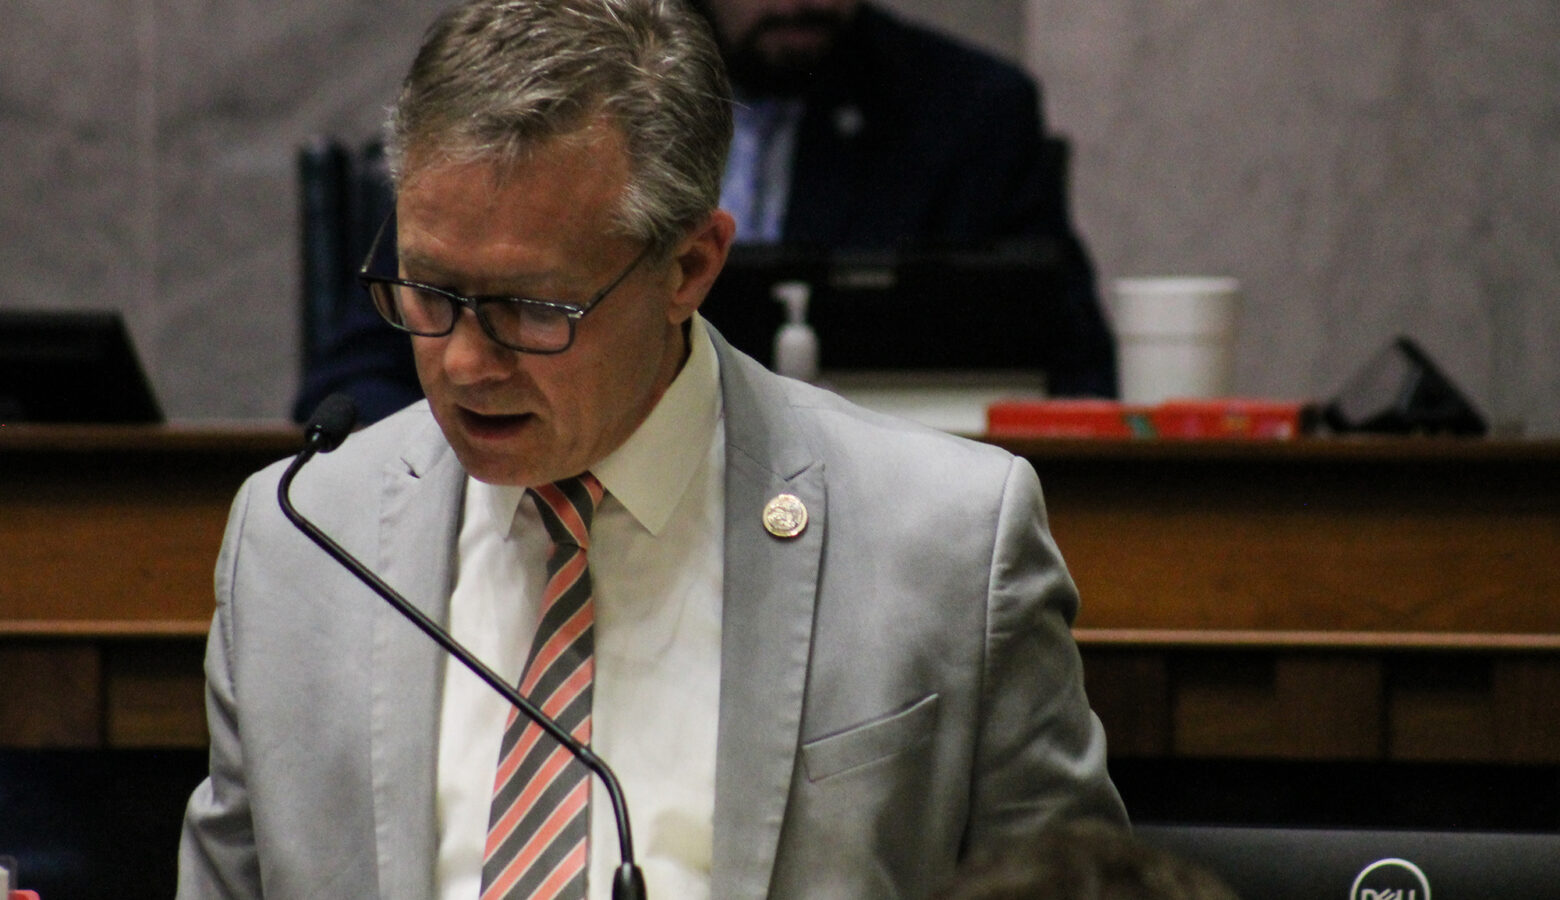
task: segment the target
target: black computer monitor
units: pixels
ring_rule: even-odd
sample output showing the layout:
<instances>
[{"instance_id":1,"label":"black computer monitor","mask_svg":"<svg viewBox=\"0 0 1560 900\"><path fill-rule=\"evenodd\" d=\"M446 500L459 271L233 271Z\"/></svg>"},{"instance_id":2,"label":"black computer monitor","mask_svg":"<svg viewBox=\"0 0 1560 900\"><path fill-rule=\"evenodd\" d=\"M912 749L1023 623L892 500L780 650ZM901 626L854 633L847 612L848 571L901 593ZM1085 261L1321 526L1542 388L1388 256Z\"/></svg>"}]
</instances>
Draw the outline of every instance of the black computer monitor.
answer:
<instances>
[{"instance_id":1,"label":"black computer monitor","mask_svg":"<svg viewBox=\"0 0 1560 900\"><path fill-rule=\"evenodd\" d=\"M1224 878L1240 897L1267 900L1315 900L1322 897L1343 900L1429 900L1433 898L1499 897L1503 900L1536 900L1555 897L1560 890L1560 835L1537 833L1278 828L1137 823L1134 830L1142 840L1204 864Z\"/></svg>"},{"instance_id":2,"label":"black computer monitor","mask_svg":"<svg viewBox=\"0 0 1560 900\"><path fill-rule=\"evenodd\" d=\"M878 253L842 253L778 246L737 246L700 311L732 345L772 367L774 338L785 319L784 306L773 297L776 284L799 280L811 287L807 319L819 337L821 368L838 371L909 370L1002 370L1043 371L1059 364L1071 365L1081 346L1080 332L1104 327L1096 319L1082 322L1058 256L1037 245L1018 251L935 249ZM1083 318L1098 315L1093 309L1083 311Z\"/></svg>"},{"instance_id":3,"label":"black computer monitor","mask_svg":"<svg viewBox=\"0 0 1560 900\"><path fill-rule=\"evenodd\" d=\"M0 422L71 423L156 423L164 418L120 314L114 311L0 310Z\"/></svg>"}]
</instances>

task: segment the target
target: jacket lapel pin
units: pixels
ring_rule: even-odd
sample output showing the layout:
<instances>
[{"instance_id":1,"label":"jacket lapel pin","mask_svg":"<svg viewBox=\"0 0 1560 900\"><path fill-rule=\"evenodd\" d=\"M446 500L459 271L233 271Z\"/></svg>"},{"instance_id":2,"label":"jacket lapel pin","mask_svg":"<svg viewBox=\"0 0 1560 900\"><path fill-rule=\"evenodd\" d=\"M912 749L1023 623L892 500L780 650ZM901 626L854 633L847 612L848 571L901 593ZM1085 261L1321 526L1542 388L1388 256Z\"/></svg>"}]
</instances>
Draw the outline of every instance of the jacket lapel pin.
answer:
<instances>
[{"instance_id":1,"label":"jacket lapel pin","mask_svg":"<svg viewBox=\"0 0 1560 900\"><path fill-rule=\"evenodd\" d=\"M781 494L768 501L764 509L762 518L765 529L773 536L784 539L794 538L801 534L807 525L808 518L805 506L799 498L790 494Z\"/></svg>"},{"instance_id":2,"label":"jacket lapel pin","mask_svg":"<svg viewBox=\"0 0 1560 900\"><path fill-rule=\"evenodd\" d=\"M836 132L841 138L850 139L857 137L863 130L865 126L865 118L860 108L852 104L846 104L835 109L833 115L833 122Z\"/></svg>"}]
</instances>

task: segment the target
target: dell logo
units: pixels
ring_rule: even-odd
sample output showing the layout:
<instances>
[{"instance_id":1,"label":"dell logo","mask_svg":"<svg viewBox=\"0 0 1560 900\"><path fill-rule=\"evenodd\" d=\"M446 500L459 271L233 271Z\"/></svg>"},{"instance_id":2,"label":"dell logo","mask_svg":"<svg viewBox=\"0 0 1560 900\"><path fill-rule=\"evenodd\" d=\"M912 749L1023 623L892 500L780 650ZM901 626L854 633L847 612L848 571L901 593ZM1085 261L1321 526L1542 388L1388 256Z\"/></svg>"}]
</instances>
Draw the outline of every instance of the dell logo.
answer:
<instances>
[{"instance_id":1,"label":"dell logo","mask_svg":"<svg viewBox=\"0 0 1560 900\"><path fill-rule=\"evenodd\" d=\"M1422 870L1407 860L1395 858L1386 858L1370 864L1357 876L1351 889L1350 900L1431 900L1430 886Z\"/></svg>"}]
</instances>

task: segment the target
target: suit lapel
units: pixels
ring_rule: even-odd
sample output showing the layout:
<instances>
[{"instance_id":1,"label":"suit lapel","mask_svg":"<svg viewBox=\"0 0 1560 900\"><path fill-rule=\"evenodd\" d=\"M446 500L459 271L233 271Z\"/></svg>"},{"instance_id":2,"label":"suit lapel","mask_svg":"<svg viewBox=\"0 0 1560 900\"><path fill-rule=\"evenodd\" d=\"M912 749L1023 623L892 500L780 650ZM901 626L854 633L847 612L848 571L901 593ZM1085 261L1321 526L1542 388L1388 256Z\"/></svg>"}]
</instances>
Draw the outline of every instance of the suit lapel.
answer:
<instances>
[{"instance_id":1,"label":"suit lapel","mask_svg":"<svg viewBox=\"0 0 1560 900\"><path fill-rule=\"evenodd\" d=\"M726 497L722 665L716 772L712 896L722 898L764 898L771 881L798 747L826 514L825 472L791 426L788 402L755 363L735 353L715 334L720 363L726 422ZM784 492L800 499L809 517L804 531L792 538L779 538L766 531L763 518L767 502Z\"/></svg>"},{"instance_id":2,"label":"suit lapel","mask_svg":"<svg viewBox=\"0 0 1560 900\"><path fill-rule=\"evenodd\" d=\"M375 823L381 898L410 900L432 896L437 843L435 809L438 720L440 703L442 649L376 596L371 675L372 731L371 746ZM386 581L441 625L448 622L448 601L453 575L453 558L464 487L464 474L430 418L423 431L414 436L405 455L385 466L383 479L378 570Z\"/></svg>"}]
</instances>

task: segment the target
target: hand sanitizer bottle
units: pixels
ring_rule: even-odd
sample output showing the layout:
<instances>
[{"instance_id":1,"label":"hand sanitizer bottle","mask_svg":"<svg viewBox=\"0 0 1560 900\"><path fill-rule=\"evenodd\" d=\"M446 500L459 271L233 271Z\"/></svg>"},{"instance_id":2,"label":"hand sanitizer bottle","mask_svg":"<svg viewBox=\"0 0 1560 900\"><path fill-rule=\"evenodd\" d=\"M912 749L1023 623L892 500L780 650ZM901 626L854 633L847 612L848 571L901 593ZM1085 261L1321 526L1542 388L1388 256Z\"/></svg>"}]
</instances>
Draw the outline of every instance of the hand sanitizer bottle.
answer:
<instances>
[{"instance_id":1,"label":"hand sanitizer bottle","mask_svg":"<svg viewBox=\"0 0 1560 900\"><path fill-rule=\"evenodd\" d=\"M817 379L819 366L819 345L816 333L806 320L808 303L810 299L810 285L800 281L787 281L774 285L773 298L785 306L787 319L776 334L774 349L774 368L777 373L811 383Z\"/></svg>"}]
</instances>

